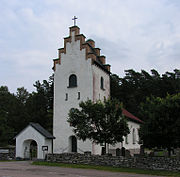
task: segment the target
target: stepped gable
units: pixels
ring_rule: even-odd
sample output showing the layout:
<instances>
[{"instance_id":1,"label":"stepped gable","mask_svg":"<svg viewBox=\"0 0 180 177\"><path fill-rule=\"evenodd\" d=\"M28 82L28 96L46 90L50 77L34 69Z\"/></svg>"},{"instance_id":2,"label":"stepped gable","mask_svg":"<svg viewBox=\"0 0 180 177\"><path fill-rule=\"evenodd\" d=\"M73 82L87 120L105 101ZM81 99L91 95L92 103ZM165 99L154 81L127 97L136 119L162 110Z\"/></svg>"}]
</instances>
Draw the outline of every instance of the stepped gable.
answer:
<instances>
[{"instance_id":1,"label":"stepped gable","mask_svg":"<svg viewBox=\"0 0 180 177\"><path fill-rule=\"evenodd\" d=\"M64 40L64 48L59 48L58 51L58 58L54 59L53 58L54 63L53 70L56 70L56 64L61 64L61 53L66 54L66 45L69 41L70 44L72 40L72 32L76 33L75 34L75 41L80 40L80 50L85 49L86 53L86 59L88 59L90 58L92 62L92 64L94 64L109 74L110 74L110 65L108 64L106 64L106 57L102 55L100 55L100 48L97 48L96 49L94 40L91 39L85 40L86 37L82 34L80 34L80 28L77 26L74 26L70 27L69 37L65 37Z\"/></svg>"}]
</instances>

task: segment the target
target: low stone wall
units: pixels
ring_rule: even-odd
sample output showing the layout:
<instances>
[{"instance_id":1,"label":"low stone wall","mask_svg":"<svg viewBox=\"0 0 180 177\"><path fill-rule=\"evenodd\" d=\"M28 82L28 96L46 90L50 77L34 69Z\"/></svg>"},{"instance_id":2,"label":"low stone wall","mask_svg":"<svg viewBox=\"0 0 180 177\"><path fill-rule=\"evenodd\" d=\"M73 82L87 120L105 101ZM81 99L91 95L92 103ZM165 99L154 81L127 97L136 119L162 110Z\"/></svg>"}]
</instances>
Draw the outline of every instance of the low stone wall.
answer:
<instances>
[{"instance_id":1,"label":"low stone wall","mask_svg":"<svg viewBox=\"0 0 180 177\"><path fill-rule=\"evenodd\" d=\"M115 156L101 155L103 156L97 155L91 155L88 153L83 154L73 153L64 153L62 154L48 154L47 157L47 161L54 162L62 163L79 164L98 165L108 166L119 167L139 168L144 169L163 170L176 171L180 171L180 161L176 159L161 157L134 157L128 158L120 156Z\"/></svg>"},{"instance_id":2,"label":"low stone wall","mask_svg":"<svg viewBox=\"0 0 180 177\"><path fill-rule=\"evenodd\" d=\"M0 148L0 160L14 160L15 158L15 148Z\"/></svg>"}]
</instances>

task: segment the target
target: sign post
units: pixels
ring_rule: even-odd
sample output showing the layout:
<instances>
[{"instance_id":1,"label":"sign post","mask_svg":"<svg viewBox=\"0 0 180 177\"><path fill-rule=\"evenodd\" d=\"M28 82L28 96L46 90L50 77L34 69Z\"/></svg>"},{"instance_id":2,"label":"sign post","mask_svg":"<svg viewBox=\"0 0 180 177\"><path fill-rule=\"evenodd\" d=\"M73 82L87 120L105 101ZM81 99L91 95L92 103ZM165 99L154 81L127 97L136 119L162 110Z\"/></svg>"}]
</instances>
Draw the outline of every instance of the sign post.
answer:
<instances>
[{"instance_id":1,"label":"sign post","mask_svg":"<svg viewBox=\"0 0 180 177\"><path fill-rule=\"evenodd\" d=\"M48 152L48 146L42 146L43 156L44 160L45 158L45 153Z\"/></svg>"}]
</instances>

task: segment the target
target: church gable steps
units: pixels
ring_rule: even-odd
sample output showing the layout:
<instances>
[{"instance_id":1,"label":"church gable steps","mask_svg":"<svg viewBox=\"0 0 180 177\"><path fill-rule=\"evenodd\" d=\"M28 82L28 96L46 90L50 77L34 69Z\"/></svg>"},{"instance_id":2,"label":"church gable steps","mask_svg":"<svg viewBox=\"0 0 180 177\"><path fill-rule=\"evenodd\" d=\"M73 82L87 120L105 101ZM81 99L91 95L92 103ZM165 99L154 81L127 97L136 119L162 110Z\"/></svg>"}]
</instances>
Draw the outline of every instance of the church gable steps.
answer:
<instances>
[{"instance_id":1,"label":"church gable steps","mask_svg":"<svg viewBox=\"0 0 180 177\"><path fill-rule=\"evenodd\" d=\"M58 54L59 52L58 58L53 60L54 62L53 70L55 71L56 69L56 64L61 64L61 54L66 54L66 44L72 42L72 34L74 31L75 37L75 41L79 40L80 42L80 50L85 49L86 57L86 59L91 59L92 63L93 64L94 64L100 68L108 73L110 73L110 65L108 64L106 64L106 57L102 55L101 57L100 52L100 48L95 48L95 42L91 39L90 39L86 41L85 40L86 37L82 34L80 34L80 28L77 26L74 26L70 27L69 37L65 37L64 40L64 48L59 48L58 50Z\"/></svg>"}]
</instances>

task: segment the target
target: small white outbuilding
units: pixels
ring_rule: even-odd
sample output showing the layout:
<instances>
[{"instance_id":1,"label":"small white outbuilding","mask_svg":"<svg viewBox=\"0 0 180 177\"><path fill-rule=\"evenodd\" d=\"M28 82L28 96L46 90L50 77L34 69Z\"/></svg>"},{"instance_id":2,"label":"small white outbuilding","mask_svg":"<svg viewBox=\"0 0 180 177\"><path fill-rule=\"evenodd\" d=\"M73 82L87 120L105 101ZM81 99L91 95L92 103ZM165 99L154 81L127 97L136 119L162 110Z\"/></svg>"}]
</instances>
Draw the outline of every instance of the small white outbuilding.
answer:
<instances>
[{"instance_id":1,"label":"small white outbuilding","mask_svg":"<svg viewBox=\"0 0 180 177\"><path fill-rule=\"evenodd\" d=\"M16 158L30 159L35 158L40 159L44 159L46 154L48 153L52 153L53 145L53 139L55 139L55 137L53 136L39 124L37 123L31 123L24 129L15 137L16 141Z\"/></svg>"}]
</instances>

